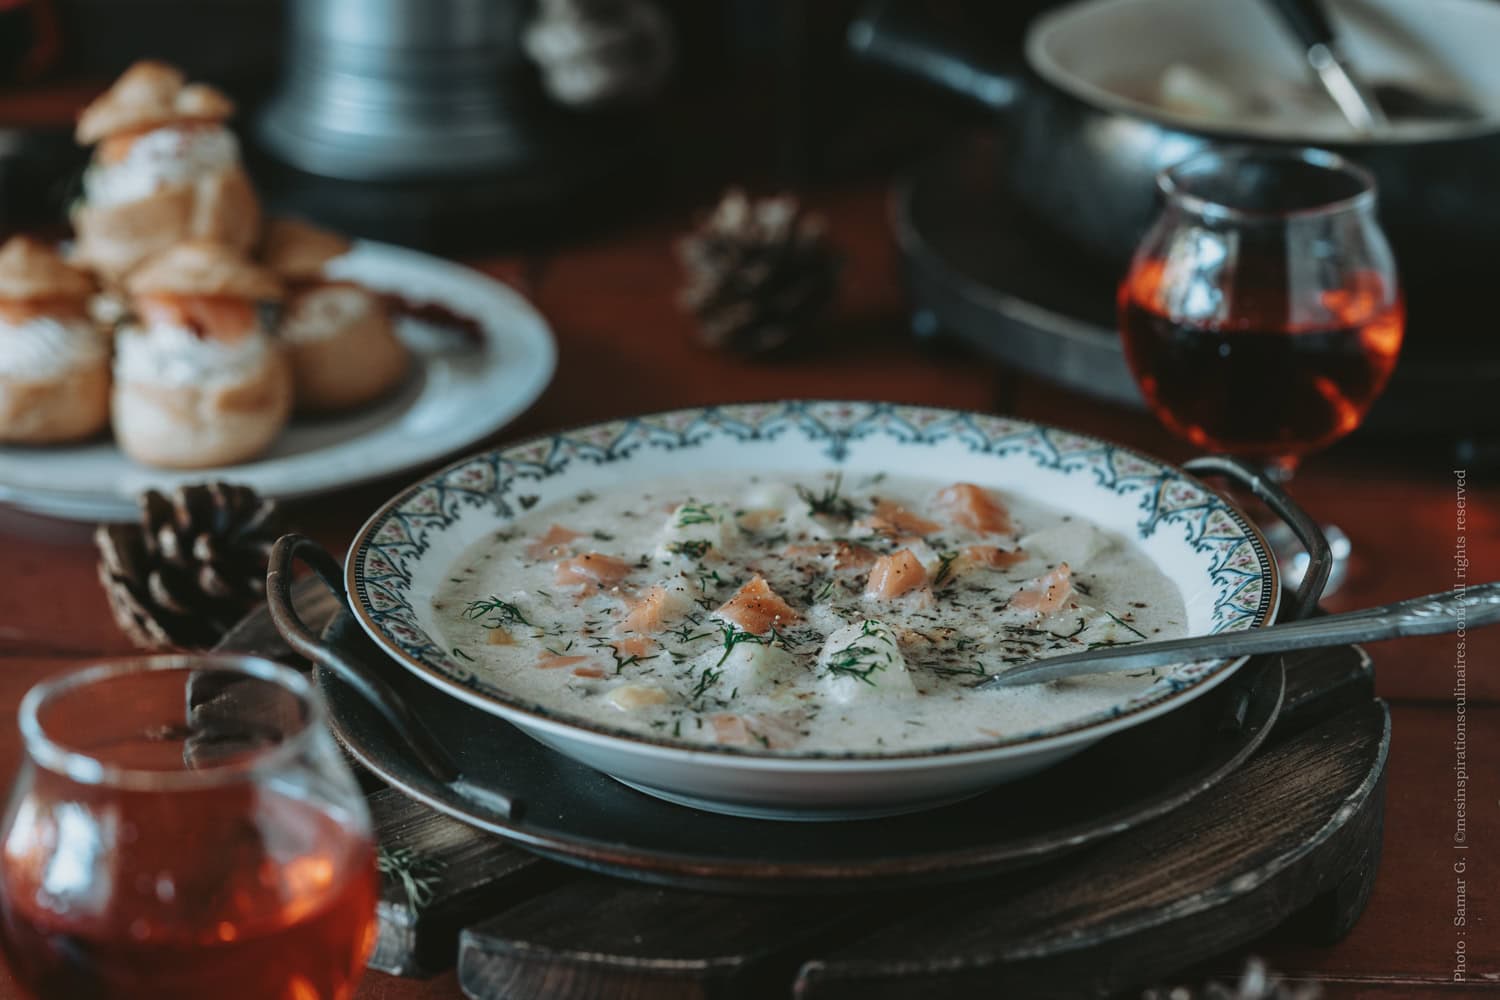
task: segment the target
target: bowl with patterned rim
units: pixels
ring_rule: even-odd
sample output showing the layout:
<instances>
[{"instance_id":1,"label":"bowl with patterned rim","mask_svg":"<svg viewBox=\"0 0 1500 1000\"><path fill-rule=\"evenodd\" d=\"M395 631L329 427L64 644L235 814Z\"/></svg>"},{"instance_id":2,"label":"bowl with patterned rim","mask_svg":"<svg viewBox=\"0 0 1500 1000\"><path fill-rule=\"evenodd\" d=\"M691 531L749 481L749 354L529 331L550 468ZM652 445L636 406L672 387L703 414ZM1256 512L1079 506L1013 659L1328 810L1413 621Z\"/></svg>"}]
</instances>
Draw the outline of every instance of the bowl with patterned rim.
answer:
<instances>
[{"instance_id":1,"label":"bowl with patterned rim","mask_svg":"<svg viewBox=\"0 0 1500 1000\"><path fill-rule=\"evenodd\" d=\"M352 610L363 628L396 662L422 679L518 728L553 749L651 794L700 808L746 816L789 819L854 818L933 807L1038 771L1110 735L1180 706L1227 679L1244 660L1217 660L1179 665L1107 710L984 742L899 752L872 750L814 754L711 746L619 728L598 719L563 713L520 697L446 644L433 598L456 560L474 543L503 529L526 510L586 492L712 473L796 475L835 469L851 475L896 470L908 476L965 480L1039 501L1082 516L1131 540L1176 585L1184 600L1190 635L1251 629L1274 620L1281 591L1275 563L1257 529L1221 495L1175 467L1099 438L1012 418L938 408L869 402L787 401L686 409L615 420L551 434L464 458L400 492L369 518L349 550L344 575Z\"/></svg>"}]
</instances>

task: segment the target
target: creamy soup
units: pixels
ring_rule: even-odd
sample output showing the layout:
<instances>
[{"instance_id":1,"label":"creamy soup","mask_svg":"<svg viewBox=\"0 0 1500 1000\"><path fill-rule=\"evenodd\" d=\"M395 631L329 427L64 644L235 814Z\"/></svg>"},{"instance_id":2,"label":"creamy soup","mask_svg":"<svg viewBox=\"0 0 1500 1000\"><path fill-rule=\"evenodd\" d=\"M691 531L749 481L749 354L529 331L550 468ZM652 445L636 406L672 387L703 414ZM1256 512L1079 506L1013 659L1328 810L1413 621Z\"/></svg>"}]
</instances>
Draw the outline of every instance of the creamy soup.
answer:
<instances>
[{"instance_id":1,"label":"creamy soup","mask_svg":"<svg viewBox=\"0 0 1500 1000\"><path fill-rule=\"evenodd\" d=\"M1011 738L1112 708L1150 684L1154 673L1141 672L1011 689L974 691L979 680L1038 657L1184 634L1185 606L1174 584L1128 540L1078 517L971 484L831 474L800 478L706 477L576 498L529 512L462 555L433 603L451 653L494 686L566 716L683 741L791 752L898 752Z\"/></svg>"}]
</instances>

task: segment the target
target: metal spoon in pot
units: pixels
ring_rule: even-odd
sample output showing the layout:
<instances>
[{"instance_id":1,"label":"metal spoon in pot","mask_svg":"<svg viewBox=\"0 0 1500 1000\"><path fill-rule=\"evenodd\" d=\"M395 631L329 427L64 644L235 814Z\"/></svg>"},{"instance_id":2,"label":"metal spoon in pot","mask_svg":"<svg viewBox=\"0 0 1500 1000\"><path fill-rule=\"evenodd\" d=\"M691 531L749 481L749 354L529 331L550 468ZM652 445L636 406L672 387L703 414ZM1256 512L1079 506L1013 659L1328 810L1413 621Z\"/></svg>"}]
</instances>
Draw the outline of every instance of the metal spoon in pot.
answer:
<instances>
[{"instance_id":1,"label":"metal spoon in pot","mask_svg":"<svg viewBox=\"0 0 1500 1000\"><path fill-rule=\"evenodd\" d=\"M1392 119L1471 119L1479 117L1479 112L1468 104L1422 93L1397 83L1384 83L1372 87L1359 74L1344 53L1323 0L1268 0L1271 6L1303 47L1305 59L1327 93L1353 128L1362 135L1371 135L1384 131Z\"/></svg>"},{"instance_id":2,"label":"metal spoon in pot","mask_svg":"<svg viewBox=\"0 0 1500 1000\"><path fill-rule=\"evenodd\" d=\"M975 684L976 689L1018 686L1053 681L1076 676L1140 670L1200 661L1376 641L1400 637L1454 632L1461 624L1468 630L1500 622L1500 580L1453 591L1423 596L1384 606L1257 629L1161 641L1120 645L1042 659L1013 669Z\"/></svg>"}]
</instances>

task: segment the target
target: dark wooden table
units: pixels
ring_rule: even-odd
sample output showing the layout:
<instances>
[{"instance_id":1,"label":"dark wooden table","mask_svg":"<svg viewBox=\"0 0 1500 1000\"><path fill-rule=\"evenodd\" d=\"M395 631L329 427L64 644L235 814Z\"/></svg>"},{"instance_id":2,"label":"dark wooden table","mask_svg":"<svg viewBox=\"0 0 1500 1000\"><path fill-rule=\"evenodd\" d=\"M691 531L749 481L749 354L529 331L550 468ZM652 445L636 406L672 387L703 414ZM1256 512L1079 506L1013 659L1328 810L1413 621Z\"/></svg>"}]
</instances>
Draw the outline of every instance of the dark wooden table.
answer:
<instances>
[{"instance_id":1,"label":"dark wooden table","mask_svg":"<svg viewBox=\"0 0 1500 1000\"><path fill-rule=\"evenodd\" d=\"M552 322L562 349L558 377L539 403L497 439L503 441L581 421L681 405L794 396L850 397L936 404L1010 413L1102 434L1173 460L1188 454L1147 416L1099 404L1000 371L963 355L917 348L907 336L905 304L887 221L885 185L869 184L810 197L848 257L838 303L803 356L775 363L753 363L706 352L693 343L691 323L673 306L678 274L671 243L688 217L664 218L557 252L473 262L526 294ZM1336 947L1312 950L1271 942L1261 949L1275 969L1325 984L1327 997L1420 997L1451 981L1455 957L1455 774L1454 638L1438 637L1385 644L1377 649L1378 692L1391 701L1394 719L1385 857L1373 898L1356 931ZM1376 443L1357 441L1309 462L1293 492L1315 516L1339 521L1358 548L1352 581L1330 605L1337 610L1448 588L1455 582L1456 475L1444 452L1392 453ZM6 557L0 624L0 709L11 713L27 687L50 674L131 650L112 624L97 581L89 528L0 509ZM1500 657L1499 631L1468 638L1467 945L1470 991L1500 992L1500 672L1488 668ZM311 501L292 509L294 523L340 553L367 515L400 483L386 482ZM1477 469L1468 471L1466 542L1471 582L1500 576L1500 486ZM451 973L420 983L371 974L357 996L407 1000L458 995ZM19 751L14 725L0 724L0 775L13 772ZM20 995L0 971L0 999Z\"/></svg>"}]
</instances>

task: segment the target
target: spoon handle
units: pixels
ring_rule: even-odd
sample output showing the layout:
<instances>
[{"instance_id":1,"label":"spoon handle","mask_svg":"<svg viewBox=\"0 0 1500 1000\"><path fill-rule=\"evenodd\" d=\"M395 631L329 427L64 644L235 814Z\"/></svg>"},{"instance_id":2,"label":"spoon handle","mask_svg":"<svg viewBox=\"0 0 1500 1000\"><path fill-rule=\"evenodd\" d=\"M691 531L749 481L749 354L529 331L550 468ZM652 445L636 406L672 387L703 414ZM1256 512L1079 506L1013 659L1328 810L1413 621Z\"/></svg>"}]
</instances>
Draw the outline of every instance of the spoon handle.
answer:
<instances>
[{"instance_id":1,"label":"spoon handle","mask_svg":"<svg viewBox=\"0 0 1500 1000\"><path fill-rule=\"evenodd\" d=\"M1349 64L1342 50L1323 0L1271 0L1271 5L1302 46L1308 63L1331 98L1352 126L1364 135L1388 126L1388 119L1374 94Z\"/></svg>"},{"instance_id":2,"label":"spoon handle","mask_svg":"<svg viewBox=\"0 0 1500 1000\"><path fill-rule=\"evenodd\" d=\"M1468 630L1500 622L1500 581L1413 598L1379 607L1264 628L1147 643L1121 645L1039 660L980 682L976 688L1005 687L1046 682L1075 676L1146 669L1196 661L1369 642L1408 636L1453 632L1461 622Z\"/></svg>"}]
</instances>

